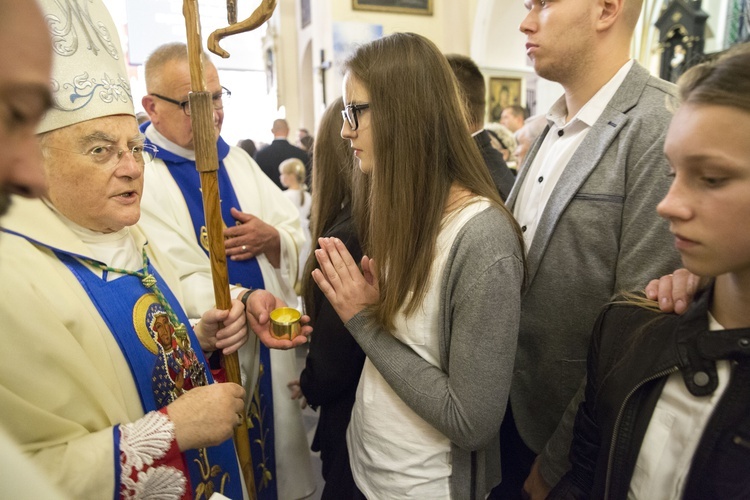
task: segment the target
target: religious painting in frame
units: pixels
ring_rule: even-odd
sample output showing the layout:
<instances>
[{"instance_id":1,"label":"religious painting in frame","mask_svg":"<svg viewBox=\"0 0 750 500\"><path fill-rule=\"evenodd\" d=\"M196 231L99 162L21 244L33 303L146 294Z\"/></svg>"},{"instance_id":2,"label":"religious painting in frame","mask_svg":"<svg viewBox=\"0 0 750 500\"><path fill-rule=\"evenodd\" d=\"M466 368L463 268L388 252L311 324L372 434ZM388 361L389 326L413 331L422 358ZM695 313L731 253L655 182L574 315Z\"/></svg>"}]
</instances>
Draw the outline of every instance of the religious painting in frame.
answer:
<instances>
[{"instance_id":1,"label":"religious painting in frame","mask_svg":"<svg viewBox=\"0 0 750 500\"><path fill-rule=\"evenodd\" d=\"M375 11L382 12L410 14L425 15L432 15L433 10L433 0L352 0L352 6L353 10Z\"/></svg>"},{"instance_id":2,"label":"religious painting in frame","mask_svg":"<svg viewBox=\"0 0 750 500\"><path fill-rule=\"evenodd\" d=\"M517 104L523 106L522 91L522 78L491 77L489 81L487 105L487 112L488 120L492 122L498 122L501 116L502 110L506 107Z\"/></svg>"}]
</instances>

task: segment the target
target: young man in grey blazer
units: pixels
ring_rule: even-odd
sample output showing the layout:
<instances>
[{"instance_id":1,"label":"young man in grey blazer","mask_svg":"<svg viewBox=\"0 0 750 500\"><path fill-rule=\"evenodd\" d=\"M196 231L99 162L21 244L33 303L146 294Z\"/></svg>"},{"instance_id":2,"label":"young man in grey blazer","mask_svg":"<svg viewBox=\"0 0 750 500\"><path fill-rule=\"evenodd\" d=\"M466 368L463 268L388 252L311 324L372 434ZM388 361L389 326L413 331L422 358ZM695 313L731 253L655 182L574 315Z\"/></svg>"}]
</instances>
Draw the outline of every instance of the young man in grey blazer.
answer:
<instances>
[{"instance_id":1,"label":"young man in grey blazer","mask_svg":"<svg viewBox=\"0 0 750 500\"><path fill-rule=\"evenodd\" d=\"M550 457L567 457L565 424L556 432L566 409L582 381L591 330L600 308L620 291L642 289L651 277L668 273L679 262L666 221L659 219L654 208L668 190L667 163L663 154L664 137L671 117L669 102L675 98L675 86L654 77L629 56L630 43L641 8L641 0L525 0L528 14L519 28L527 37L526 49L538 75L561 84L565 92L547 114L548 126L532 147L507 202L523 229L528 255L528 284L522 299L521 323L510 400L500 436L503 455L503 482L492 498L520 498L522 484L536 455L540 455L526 484L527 494L554 484L565 471Z\"/></svg>"}]
</instances>

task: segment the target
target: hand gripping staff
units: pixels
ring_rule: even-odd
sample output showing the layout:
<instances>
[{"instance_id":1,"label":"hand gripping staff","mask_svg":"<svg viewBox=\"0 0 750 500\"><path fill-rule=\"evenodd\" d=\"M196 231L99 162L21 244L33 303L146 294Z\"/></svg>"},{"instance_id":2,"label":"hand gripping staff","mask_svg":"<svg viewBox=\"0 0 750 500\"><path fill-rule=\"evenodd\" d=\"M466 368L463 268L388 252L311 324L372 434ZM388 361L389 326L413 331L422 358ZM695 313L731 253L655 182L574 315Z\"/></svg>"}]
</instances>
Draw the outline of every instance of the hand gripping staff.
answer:
<instances>
[{"instance_id":1,"label":"hand gripping staff","mask_svg":"<svg viewBox=\"0 0 750 500\"><path fill-rule=\"evenodd\" d=\"M231 308L231 300L223 236L223 223L221 215L217 172L219 167L217 148L214 132L212 95L206 88L202 56L202 44L198 0L183 0L183 14L186 25L188 55L191 78L191 90L189 97L197 169L200 175L214 292L217 308L227 310ZM227 0L228 19L230 26L216 30L209 36L208 47L210 51L224 58L228 58L229 54L219 46L219 41L225 37L256 29L270 18L276 6L276 0L263 0L248 19L238 23L236 17L236 0ZM247 425L241 425L235 428L234 439L241 468L250 498L255 500L256 493ZM241 377L237 352L224 358L224 365L228 380L241 385Z\"/></svg>"}]
</instances>

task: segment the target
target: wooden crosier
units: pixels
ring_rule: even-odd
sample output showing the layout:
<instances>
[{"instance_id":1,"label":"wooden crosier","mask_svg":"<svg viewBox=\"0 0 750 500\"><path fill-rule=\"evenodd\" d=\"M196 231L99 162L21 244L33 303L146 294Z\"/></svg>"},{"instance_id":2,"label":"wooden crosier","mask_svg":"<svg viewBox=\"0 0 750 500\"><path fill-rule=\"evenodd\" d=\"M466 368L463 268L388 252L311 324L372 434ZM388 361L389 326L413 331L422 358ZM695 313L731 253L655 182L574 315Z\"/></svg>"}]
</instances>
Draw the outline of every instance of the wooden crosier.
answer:
<instances>
[{"instance_id":1,"label":"wooden crosier","mask_svg":"<svg viewBox=\"0 0 750 500\"><path fill-rule=\"evenodd\" d=\"M218 155L213 122L213 96L206 88L202 54L202 43L198 0L183 0L183 13L186 25L188 58L191 78L191 90L189 97L196 165L200 175L214 293L217 308L227 310L231 308L231 300L224 243L217 172L219 167ZM219 46L219 41L223 38L255 29L269 19L276 5L276 0L264 0L247 20L236 23L236 0L227 0L229 26L215 31L209 36L208 45L209 50L225 59L230 55ZM247 425L243 423L235 428L234 441L249 497L254 500L256 496L254 476ZM237 352L224 357L224 366L228 380L241 385L240 367Z\"/></svg>"}]
</instances>

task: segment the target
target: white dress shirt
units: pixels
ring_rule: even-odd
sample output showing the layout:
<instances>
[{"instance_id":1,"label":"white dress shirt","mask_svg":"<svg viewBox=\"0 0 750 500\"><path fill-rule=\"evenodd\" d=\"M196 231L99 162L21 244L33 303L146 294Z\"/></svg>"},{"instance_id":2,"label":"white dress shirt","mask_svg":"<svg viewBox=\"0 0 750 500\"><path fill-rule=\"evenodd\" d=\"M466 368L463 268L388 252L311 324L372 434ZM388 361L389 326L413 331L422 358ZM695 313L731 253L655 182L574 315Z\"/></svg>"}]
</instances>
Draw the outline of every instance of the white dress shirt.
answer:
<instances>
[{"instance_id":1,"label":"white dress shirt","mask_svg":"<svg viewBox=\"0 0 750 500\"><path fill-rule=\"evenodd\" d=\"M633 64L633 60L629 60L578 112L573 118L566 122L568 112L564 95L555 103L546 116L550 128L531 164L520 188L513 212L522 229L527 251L530 247L540 219L555 187L572 157L625 79Z\"/></svg>"},{"instance_id":2,"label":"white dress shirt","mask_svg":"<svg viewBox=\"0 0 750 500\"><path fill-rule=\"evenodd\" d=\"M718 387L712 394L704 397L693 396L686 387L681 373L677 372L670 375L660 396L643 440L632 477L627 499L652 499L675 500L682 498L687 477L693 457L708 421L722 396L729 382L731 370L730 361L720 359L717 363ZM714 331L725 330L709 313L709 330Z\"/></svg>"}]
</instances>

